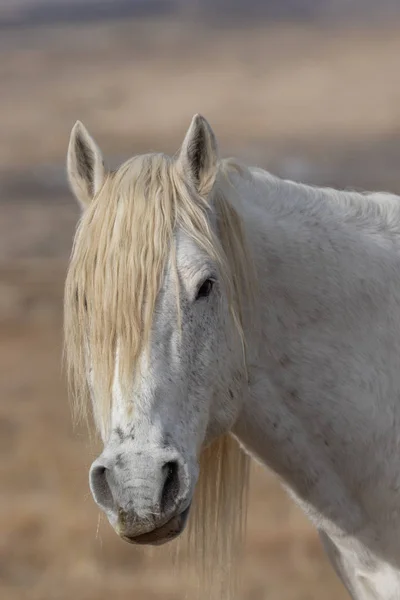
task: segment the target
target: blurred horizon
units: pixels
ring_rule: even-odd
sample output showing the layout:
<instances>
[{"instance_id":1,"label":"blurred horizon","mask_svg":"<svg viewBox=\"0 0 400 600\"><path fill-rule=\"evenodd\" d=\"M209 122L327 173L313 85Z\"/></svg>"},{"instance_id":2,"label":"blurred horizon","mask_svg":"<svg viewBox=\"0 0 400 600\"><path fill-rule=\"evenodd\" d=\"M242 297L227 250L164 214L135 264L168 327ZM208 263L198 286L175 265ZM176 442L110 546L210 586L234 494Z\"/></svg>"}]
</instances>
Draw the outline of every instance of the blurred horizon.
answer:
<instances>
[{"instance_id":1,"label":"blurred horizon","mask_svg":"<svg viewBox=\"0 0 400 600\"><path fill-rule=\"evenodd\" d=\"M360 0L267 0L0 0L0 27L11 27L58 24L72 22L86 23L127 17L140 18L174 18L205 19L208 24L237 24L246 21L257 21L258 25L273 20L297 22L342 22L346 20L357 21L373 21L377 19L386 19L400 15L400 3L396 0Z\"/></svg>"}]
</instances>

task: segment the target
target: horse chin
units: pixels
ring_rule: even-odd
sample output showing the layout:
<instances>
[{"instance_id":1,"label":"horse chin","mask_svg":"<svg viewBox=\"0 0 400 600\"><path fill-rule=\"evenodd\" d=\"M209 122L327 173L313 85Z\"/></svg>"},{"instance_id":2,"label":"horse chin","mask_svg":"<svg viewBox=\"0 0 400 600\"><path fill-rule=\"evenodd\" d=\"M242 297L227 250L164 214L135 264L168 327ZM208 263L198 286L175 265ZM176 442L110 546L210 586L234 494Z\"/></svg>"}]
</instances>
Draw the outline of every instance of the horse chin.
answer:
<instances>
[{"instance_id":1,"label":"horse chin","mask_svg":"<svg viewBox=\"0 0 400 600\"><path fill-rule=\"evenodd\" d=\"M182 533L185 528L190 509L190 506L178 515L173 517L166 523L160 527L146 533L132 537L120 534L121 538L131 544L160 546L175 539Z\"/></svg>"}]
</instances>

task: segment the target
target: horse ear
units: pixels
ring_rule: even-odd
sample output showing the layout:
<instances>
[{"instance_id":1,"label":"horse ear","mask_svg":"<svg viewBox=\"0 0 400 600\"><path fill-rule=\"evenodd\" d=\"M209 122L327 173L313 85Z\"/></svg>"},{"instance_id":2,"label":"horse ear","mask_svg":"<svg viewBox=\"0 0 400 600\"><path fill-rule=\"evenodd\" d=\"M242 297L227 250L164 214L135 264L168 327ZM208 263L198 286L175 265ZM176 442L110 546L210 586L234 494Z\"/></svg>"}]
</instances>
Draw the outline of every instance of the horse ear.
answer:
<instances>
[{"instance_id":1,"label":"horse ear","mask_svg":"<svg viewBox=\"0 0 400 600\"><path fill-rule=\"evenodd\" d=\"M184 173L192 182L200 195L207 196L211 190L217 174L218 150L215 136L211 127L205 118L196 113L192 120L183 142L180 152L178 160Z\"/></svg>"},{"instance_id":2,"label":"horse ear","mask_svg":"<svg viewBox=\"0 0 400 600\"><path fill-rule=\"evenodd\" d=\"M101 151L82 123L77 121L71 132L68 150L67 161L67 167L70 186L82 208L85 209L90 203L100 188L104 180L105 174L105 169Z\"/></svg>"}]
</instances>

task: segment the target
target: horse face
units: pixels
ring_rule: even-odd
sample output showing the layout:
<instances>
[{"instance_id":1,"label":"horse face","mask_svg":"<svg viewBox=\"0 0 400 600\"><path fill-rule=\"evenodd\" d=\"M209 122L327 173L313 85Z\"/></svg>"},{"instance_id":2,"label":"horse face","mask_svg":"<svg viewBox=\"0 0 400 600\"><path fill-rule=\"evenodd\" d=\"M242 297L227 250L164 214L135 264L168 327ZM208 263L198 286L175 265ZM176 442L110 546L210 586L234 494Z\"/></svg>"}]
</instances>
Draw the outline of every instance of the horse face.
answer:
<instances>
[{"instance_id":1,"label":"horse face","mask_svg":"<svg viewBox=\"0 0 400 600\"><path fill-rule=\"evenodd\" d=\"M235 384L235 369L242 358L221 277L216 267L186 234L178 230L176 237L176 269L169 263L157 301L149 349L142 352L131 398L125 397L119 381L117 359L113 390L111 434L105 441L105 450L92 466L90 474L91 490L96 501L106 512L110 521L124 539L138 543L162 543L178 535L184 527L198 476L198 460L201 450L216 437L230 429L240 408L239 379Z\"/></svg>"},{"instance_id":2,"label":"horse face","mask_svg":"<svg viewBox=\"0 0 400 600\"><path fill-rule=\"evenodd\" d=\"M113 174L106 173L100 150L79 122L72 132L68 157L68 168L71 185L84 211L77 237L66 287L66 340L80 387L88 384L105 449L90 469L90 485L95 501L106 513L112 525L122 537L132 542L160 544L180 534L185 525L198 475L200 453L213 439L228 431L236 419L241 402L240 388L243 382L243 348L232 299L233 276L223 271L230 268L229 258L224 259L218 243L217 212L212 193L218 170L216 142L210 127L202 117L195 116L185 138L178 158L170 159L162 155L148 155L130 160ZM234 244L240 236L227 205L221 223L230 239L229 253L235 255ZM107 411L98 397L106 398ZM111 418L105 427L104 413ZM142 330L146 341L140 344ZM83 346L87 355L81 360Z\"/></svg>"}]
</instances>

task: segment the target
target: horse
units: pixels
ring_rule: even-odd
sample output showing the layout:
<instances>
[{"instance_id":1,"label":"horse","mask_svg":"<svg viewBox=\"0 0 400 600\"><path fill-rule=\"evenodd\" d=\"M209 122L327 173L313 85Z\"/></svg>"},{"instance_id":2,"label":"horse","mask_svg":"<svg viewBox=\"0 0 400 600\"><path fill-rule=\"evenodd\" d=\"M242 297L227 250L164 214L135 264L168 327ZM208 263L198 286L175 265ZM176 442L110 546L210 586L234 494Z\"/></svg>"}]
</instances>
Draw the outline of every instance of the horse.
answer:
<instances>
[{"instance_id":1,"label":"horse","mask_svg":"<svg viewBox=\"0 0 400 600\"><path fill-rule=\"evenodd\" d=\"M105 447L90 467L89 482L93 498L119 536L128 543L158 546L179 537L189 520L198 558L228 576L216 597L224 597L244 534L249 465L251 458L271 468L314 525L333 568L354 600L400 599L400 197L386 193L363 193L315 187L281 179L259 168L220 158L215 134L205 118L195 114L179 151L173 156L157 153L134 156L113 172L107 169L97 144L80 121L73 126L68 149L67 168L70 185L82 209L65 282L64 311L65 350L70 386L77 414L92 419Z\"/></svg>"}]
</instances>

